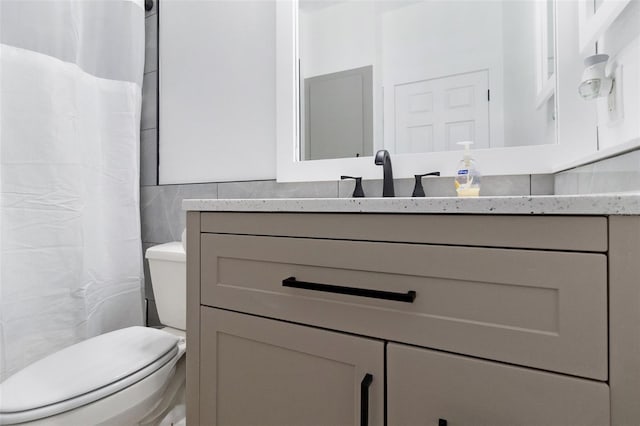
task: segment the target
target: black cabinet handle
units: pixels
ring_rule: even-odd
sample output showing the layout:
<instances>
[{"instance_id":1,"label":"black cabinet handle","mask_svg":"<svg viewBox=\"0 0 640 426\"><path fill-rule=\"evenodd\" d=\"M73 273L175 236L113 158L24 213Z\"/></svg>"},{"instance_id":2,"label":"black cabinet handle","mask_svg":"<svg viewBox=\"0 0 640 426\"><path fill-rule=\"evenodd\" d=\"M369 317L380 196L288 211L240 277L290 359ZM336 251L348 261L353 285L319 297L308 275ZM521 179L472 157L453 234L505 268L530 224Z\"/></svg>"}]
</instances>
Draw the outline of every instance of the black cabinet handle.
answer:
<instances>
[{"instance_id":1,"label":"black cabinet handle","mask_svg":"<svg viewBox=\"0 0 640 426\"><path fill-rule=\"evenodd\" d=\"M447 420L445 419L440 418L439 420L438 418L438 426L447 426L448 424Z\"/></svg>"},{"instance_id":2,"label":"black cabinet handle","mask_svg":"<svg viewBox=\"0 0 640 426\"><path fill-rule=\"evenodd\" d=\"M299 281L294 277L288 277L281 282L283 286L288 287L319 291L342 294L381 299L404 302L409 303L413 303L416 297L416 291L409 291L405 293L401 293L385 291L370 289L366 289L351 287L338 286L334 285Z\"/></svg>"},{"instance_id":3,"label":"black cabinet handle","mask_svg":"<svg viewBox=\"0 0 640 426\"><path fill-rule=\"evenodd\" d=\"M368 426L369 402L369 388L371 384L373 379L373 375L366 373L361 383L361 423L360 421L361 426Z\"/></svg>"}]
</instances>

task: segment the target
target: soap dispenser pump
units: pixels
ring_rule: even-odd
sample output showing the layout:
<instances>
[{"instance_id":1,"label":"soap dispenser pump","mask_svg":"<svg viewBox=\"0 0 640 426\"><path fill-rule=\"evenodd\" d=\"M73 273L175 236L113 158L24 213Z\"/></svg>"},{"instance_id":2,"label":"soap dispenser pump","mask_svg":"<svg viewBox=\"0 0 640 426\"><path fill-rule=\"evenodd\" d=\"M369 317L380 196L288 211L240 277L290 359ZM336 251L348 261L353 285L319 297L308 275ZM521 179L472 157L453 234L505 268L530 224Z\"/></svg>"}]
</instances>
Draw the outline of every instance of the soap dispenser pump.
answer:
<instances>
[{"instance_id":1,"label":"soap dispenser pump","mask_svg":"<svg viewBox=\"0 0 640 426\"><path fill-rule=\"evenodd\" d=\"M459 162L456 174L455 185L457 195L461 197L472 197L479 196L480 188L480 175L475 161L471 156L470 146L474 143L471 141L464 141L457 144L464 146L464 150L463 159Z\"/></svg>"}]
</instances>

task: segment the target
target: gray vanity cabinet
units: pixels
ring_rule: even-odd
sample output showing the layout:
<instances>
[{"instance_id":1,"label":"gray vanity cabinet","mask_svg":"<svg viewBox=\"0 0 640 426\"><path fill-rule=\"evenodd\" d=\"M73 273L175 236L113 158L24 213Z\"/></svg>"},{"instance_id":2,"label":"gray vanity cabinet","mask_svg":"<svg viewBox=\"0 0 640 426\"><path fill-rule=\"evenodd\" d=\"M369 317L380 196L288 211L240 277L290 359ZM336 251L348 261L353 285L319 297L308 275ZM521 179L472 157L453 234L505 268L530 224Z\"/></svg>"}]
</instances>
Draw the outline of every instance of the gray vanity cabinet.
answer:
<instances>
[{"instance_id":1,"label":"gray vanity cabinet","mask_svg":"<svg viewBox=\"0 0 640 426\"><path fill-rule=\"evenodd\" d=\"M612 219L604 216L520 216L396 214L188 212L187 410L189 425L360 424L364 403L369 425L436 425L441 419L451 425L599 425L640 423L634 402L640 378L630 372L639 365L628 356L640 342L634 334L622 333L627 319L640 318L635 305L634 264L625 262L640 245L640 221L624 221L611 232ZM610 314L620 304L627 311ZM619 243L609 235L619 235Z\"/></svg>"}]
</instances>

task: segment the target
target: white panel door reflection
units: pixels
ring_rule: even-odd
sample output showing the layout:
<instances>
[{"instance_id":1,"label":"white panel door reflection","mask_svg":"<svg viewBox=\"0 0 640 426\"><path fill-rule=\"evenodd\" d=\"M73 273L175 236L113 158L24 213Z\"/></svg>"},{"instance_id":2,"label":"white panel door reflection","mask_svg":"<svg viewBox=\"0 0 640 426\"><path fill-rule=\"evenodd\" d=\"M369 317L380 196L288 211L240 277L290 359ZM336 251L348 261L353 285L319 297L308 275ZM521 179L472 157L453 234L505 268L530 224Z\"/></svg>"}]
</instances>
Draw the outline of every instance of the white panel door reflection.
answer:
<instances>
[{"instance_id":1,"label":"white panel door reflection","mask_svg":"<svg viewBox=\"0 0 640 426\"><path fill-rule=\"evenodd\" d=\"M473 72L397 85L394 89L395 101L395 153L408 153L456 150L462 149L455 144L461 141L474 140L474 149L489 148L489 143L488 70Z\"/></svg>"}]
</instances>

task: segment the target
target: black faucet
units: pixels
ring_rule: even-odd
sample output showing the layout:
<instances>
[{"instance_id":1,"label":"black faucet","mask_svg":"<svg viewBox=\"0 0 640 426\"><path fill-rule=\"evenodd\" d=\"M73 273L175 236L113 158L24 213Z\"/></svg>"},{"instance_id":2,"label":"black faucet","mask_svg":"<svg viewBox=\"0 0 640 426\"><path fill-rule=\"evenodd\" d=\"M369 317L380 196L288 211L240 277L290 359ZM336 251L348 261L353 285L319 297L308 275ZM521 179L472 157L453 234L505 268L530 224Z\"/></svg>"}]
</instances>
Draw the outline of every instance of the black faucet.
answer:
<instances>
[{"instance_id":1,"label":"black faucet","mask_svg":"<svg viewBox=\"0 0 640 426\"><path fill-rule=\"evenodd\" d=\"M378 150L375 156L375 165L383 165L383 197L395 197L392 169L390 156L388 151L383 149L384 150Z\"/></svg>"}]
</instances>

